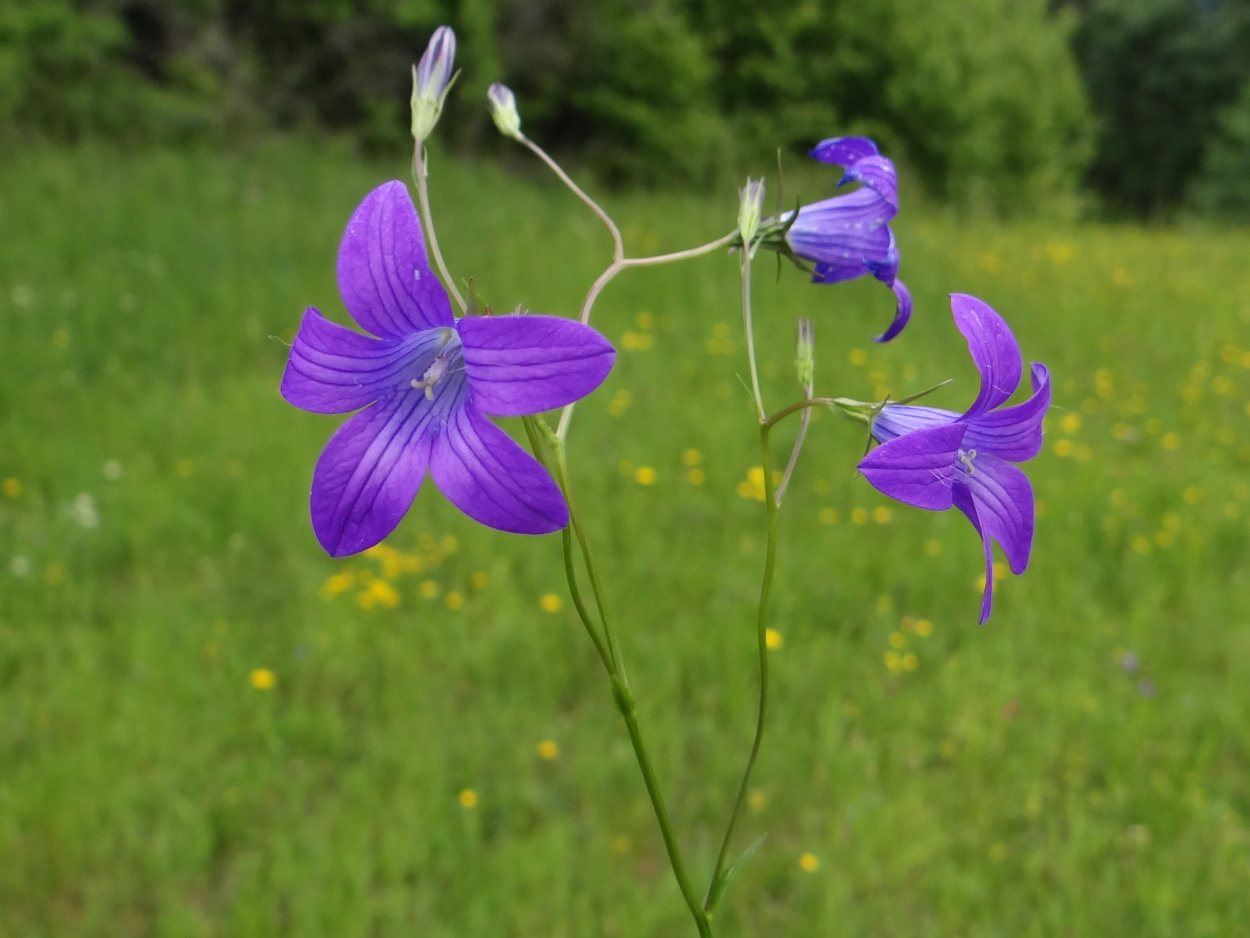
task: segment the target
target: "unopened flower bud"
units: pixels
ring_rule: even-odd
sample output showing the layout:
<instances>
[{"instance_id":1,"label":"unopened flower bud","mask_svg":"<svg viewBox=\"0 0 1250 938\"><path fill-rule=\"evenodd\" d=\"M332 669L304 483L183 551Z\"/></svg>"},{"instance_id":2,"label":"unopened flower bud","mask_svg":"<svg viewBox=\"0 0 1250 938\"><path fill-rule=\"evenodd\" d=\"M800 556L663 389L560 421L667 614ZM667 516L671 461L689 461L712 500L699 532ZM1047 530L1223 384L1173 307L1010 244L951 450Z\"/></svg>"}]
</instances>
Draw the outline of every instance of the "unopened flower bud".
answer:
<instances>
[{"instance_id":1,"label":"unopened flower bud","mask_svg":"<svg viewBox=\"0 0 1250 938\"><path fill-rule=\"evenodd\" d=\"M411 127L414 138L418 141L426 139L432 131L440 116L443 104L454 78L453 73L456 45L455 35L450 27L441 26L434 33L418 65L413 67L413 88L411 100Z\"/></svg>"},{"instance_id":2,"label":"unopened flower bud","mask_svg":"<svg viewBox=\"0 0 1250 938\"><path fill-rule=\"evenodd\" d=\"M799 382L806 392L810 396L814 383L814 324L812 319L803 317L797 320L797 334L795 367Z\"/></svg>"},{"instance_id":3,"label":"unopened flower bud","mask_svg":"<svg viewBox=\"0 0 1250 938\"><path fill-rule=\"evenodd\" d=\"M516 106L514 94L508 87L500 83L492 83L489 88L487 94L491 116L500 133L507 137L520 140L520 133L521 121Z\"/></svg>"},{"instance_id":4,"label":"unopened flower bud","mask_svg":"<svg viewBox=\"0 0 1250 938\"><path fill-rule=\"evenodd\" d=\"M748 178L745 187L740 190L740 201L738 223L739 233L745 250L750 250L751 242L758 230L761 218L764 195L764 179L754 180Z\"/></svg>"}]
</instances>

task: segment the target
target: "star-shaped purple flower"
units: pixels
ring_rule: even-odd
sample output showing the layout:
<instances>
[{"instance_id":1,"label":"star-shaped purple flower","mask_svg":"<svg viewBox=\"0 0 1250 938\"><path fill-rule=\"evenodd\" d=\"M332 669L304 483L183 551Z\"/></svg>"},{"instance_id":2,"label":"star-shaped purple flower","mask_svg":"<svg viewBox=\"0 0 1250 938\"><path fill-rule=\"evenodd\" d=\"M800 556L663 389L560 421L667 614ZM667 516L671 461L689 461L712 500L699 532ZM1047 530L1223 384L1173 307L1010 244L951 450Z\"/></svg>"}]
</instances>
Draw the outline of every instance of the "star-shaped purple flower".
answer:
<instances>
[{"instance_id":1,"label":"star-shaped purple flower","mask_svg":"<svg viewBox=\"0 0 1250 938\"><path fill-rule=\"evenodd\" d=\"M1004 320L983 301L968 295L951 295L952 312L981 376L980 394L963 415L932 407L885 404L870 422L871 433L880 444L858 466L869 482L880 491L907 504L930 510L945 510L953 505L966 515L983 539L986 573L980 621L984 624L991 612L993 584L992 543L997 542L1005 552L1012 573L1020 574L1027 568L1034 530L1034 498L1029 480L1015 464L1036 456L1042 445L1042 421L1050 402L1049 372L1041 363L1031 363L1033 394L1028 400L1011 407L1000 407L1013 395L1022 377L1022 360L1018 344Z\"/></svg>"},{"instance_id":2,"label":"star-shaped purple flower","mask_svg":"<svg viewBox=\"0 0 1250 938\"><path fill-rule=\"evenodd\" d=\"M899 334L910 318L912 307L910 292L898 277L899 255L889 222L899 210L896 173L893 162L880 153L874 141L861 137L841 137L824 140L809 152L818 161L843 166L844 174L838 185L857 182L860 188L797 209L780 217L783 222L793 221L785 231L785 241L793 255L813 263L812 281L818 283L836 283L869 274L894 290L897 311L890 327L875 340L884 343Z\"/></svg>"},{"instance_id":3,"label":"star-shaped purple flower","mask_svg":"<svg viewBox=\"0 0 1250 938\"><path fill-rule=\"evenodd\" d=\"M600 334L578 322L549 316L472 316L454 320L447 294L428 264L420 220L403 183L392 180L371 192L352 215L343 237L337 263L338 283L346 308L357 323L377 338L334 324L309 307L294 338L280 393L293 405L317 413L356 413L333 435L315 466L310 500L313 528L322 546L335 557L355 553L377 544L399 524L429 470L437 487L465 514L484 525L515 533L538 534L558 530L568 523L567 507L559 489L540 464L483 415L514 416L534 414L573 402L595 389L611 370L615 350Z\"/></svg>"}]
</instances>

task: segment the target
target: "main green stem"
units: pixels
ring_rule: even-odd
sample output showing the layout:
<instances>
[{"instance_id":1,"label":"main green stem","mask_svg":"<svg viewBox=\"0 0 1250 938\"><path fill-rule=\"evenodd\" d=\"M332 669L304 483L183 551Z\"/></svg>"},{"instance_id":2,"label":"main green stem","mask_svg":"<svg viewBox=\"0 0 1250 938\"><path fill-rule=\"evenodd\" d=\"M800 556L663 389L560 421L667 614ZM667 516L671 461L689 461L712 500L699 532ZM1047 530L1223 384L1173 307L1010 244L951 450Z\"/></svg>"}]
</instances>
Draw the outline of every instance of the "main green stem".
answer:
<instances>
[{"instance_id":1,"label":"main green stem","mask_svg":"<svg viewBox=\"0 0 1250 938\"><path fill-rule=\"evenodd\" d=\"M564 529L563 544L566 575L575 607L598 652L611 683L614 702L626 726L676 882L701 938L712 938L710 918L698 898L686 869L667 809L637 718L636 707L625 672L623 661L608 624L602 590L596 572L590 547L570 489L563 442L557 438L555 466L558 481L569 507L570 525ZM580 549L600 617L603 634L599 634L580 595L572 549L573 539L568 534L570 527ZM531 446L538 442L531 434Z\"/></svg>"},{"instance_id":2,"label":"main green stem","mask_svg":"<svg viewBox=\"0 0 1250 938\"><path fill-rule=\"evenodd\" d=\"M769 435L776 418L762 420L760 428L761 462L764 477L766 520L766 549L757 610L757 651L760 675L756 725L753 741L704 901L704 909L710 918L723 892L724 885L721 881L728 857L737 820L747 796L751 775L761 746L767 713L769 678L767 638L767 615L775 569L778 506L775 497Z\"/></svg>"}]
</instances>

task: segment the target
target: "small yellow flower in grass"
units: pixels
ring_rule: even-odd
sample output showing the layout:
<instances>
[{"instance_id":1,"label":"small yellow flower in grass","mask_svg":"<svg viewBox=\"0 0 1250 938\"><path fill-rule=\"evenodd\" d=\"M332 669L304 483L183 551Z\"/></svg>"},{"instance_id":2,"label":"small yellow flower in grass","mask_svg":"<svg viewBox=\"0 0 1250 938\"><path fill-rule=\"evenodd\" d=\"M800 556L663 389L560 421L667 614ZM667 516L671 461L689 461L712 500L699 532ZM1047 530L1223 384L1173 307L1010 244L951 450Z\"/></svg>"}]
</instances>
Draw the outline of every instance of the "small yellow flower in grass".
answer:
<instances>
[{"instance_id":1,"label":"small yellow flower in grass","mask_svg":"<svg viewBox=\"0 0 1250 938\"><path fill-rule=\"evenodd\" d=\"M1008 856L1008 848L1002 841L993 843L989 849L989 858L994 862L1001 862Z\"/></svg>"},{"instance_id":2,"label":"small yellow flower in grass","mask_svg":"<svg viewBox=\"0 0 1250 938\"><path fill-rule=\"evenodd\" d=\"M536 752L539 758L548 761L555 760L559 754L559 748L557 743L549 738L538 743L536 747Z\"/></svg>"},{"instance_id":3,"label":"small yellow flower in grass","mask_svg":"<svg viewBox=\"0 0 1250 938\"><path fill-rule=\"evenodd\" d=\"M1068 434L1074 434L1080 430L1082 423L1081 417L1075 413L1067 413L1059 421L1061 431Z\"/></svg>"},{"instance_id":4,"label":"small yellow flower in grass","mask_svg":"<svg viewBox=\"0 0 1250 938\"><path fill-rule=\"evenodd\" d=\"M275 685L276 681L276 677L273 671L267 668L255 668L249 674L249 683L254 689L264 691L271 690Z\"/></svg>"},{"instance_id":5,"label":"small yellow flower in grass","mask_svg":"<svg viewBox=\"0 0 1250 938\"><path fill-rule=\"evenodd\" d=\"M1139 554L1146 554L1150 552L1152 546L1150 538L1140 534L1133 537L1130 543L1132 550Z\"/></svg>"},{"instance_id":6,"label":"small yellow flower in grass","mask_svg":"<svg viewBox=\"0 0 1250 938\"><path fill-rule=\"evenodd\" d=\"M618 389L612 396L609 401L608 408L609 415L615 417L621 417L628 408L631 401L631 395L629 391L624 389Z\"/></svg>"},{"instance_id":7,"label":"small yellow flower in grass","mask_svg":"<svg viewBox=\"0 0 1250 938\"><path fill-rule=\"evenodd\" d=\"M850 363L855 366L862 366L867 362L868 358L867 352L864 349L856 347L851 349L848 354L848 358Z\"/></svg>"},{"instance_id":8,"label":"small yellow flower in grass","mask_svg":"<svg viewBox=\"0 0 1250 938\"><path fill-rule=\"evenodd\" d=\"M705 349L709 355L731 355L734 350L734 344L731 338L731 332L728 325L722 322L714 325L710 336L705 342Z\"/></svg>"},{"instance_id":9,"label":"small yellow flower in grass","mask_svg":"<svg viewBox=\"0 0 1250 938\"><path fill-rule=\"evenodd\" d=\"M457 610L463 607L464 602L464 598L462 594L456 591L449 591L444 598L444 602L447 607L452 610Z\"/></svg>"},{"instance_id":10,"label":"small yellow flower in grass","mask_svg":"<svg viewBox=\"0 0 1250 938\"><path fill-rule=\"evenodd\" d=\"M780 649L784 643L783 635L778 631L772 628L766 628L765 633L765 642L766 648L773 650Z\"/></svg>"},{"instance_id":11,"label":"small yellow flower in grass","mask_svg":"<svg viewBox=\"0 0 1250 938\"><path fill-rule=\"evenodd\" d=\"M850 517L853 524L861 526L867 523L869 516L867 510L862 507L857 507L852 509Z\"/></svg>"},{"instance_id":12,"label":"small yellow flower in grass","mask_svg":"<svg viewBox=\"0 0 1250 938\"><path fill-rule=\"evenodd\" d=\"M639 466L634 473L634 479L640 485L645 486L649 486L654 484L657 478L657 474L655 469L649 466Z\"/></svg>"},{"instance_id":13,"label":"small yellow flower in grass","mask_svg":"<svg viewBox=\"0 0 1250 938\"><path fill-rule=\"evenodd\" d=\"M694 467L700 465L703 460L703 455L700 450L693 448L685 448L681 455L681 460L684 465L688 467Z\"/></svg>"},{"instance_id":14,"label":"small yellow flower in grass","mask_svg":"<svg viewBox=\"0 0 1250 938\"><path fill-rule=\"evenodd\" d=\"M612 849L615 854L622 855L628 854L632 846L630 838L624 835L619 835L612 840Z\"/></svg>"},{"instance_id":15,"label":"small yellow flower in grass","mask_svg":"<svg viewBox=\"0 0 1250 938\"><path fill-rule=\"evenodd\" d=\"M873 520L879 524L886 524L891 523L893 514L892 509L887 506L878 506L873 509L872 514Z\"/></svg>"},{"instance_id":16,"label":"small yellow flower in grass","mask_svg":"<svg viewBox=\"0 0 1250 938\"><path fill-rule=\"evenodd\" d=\"M832 525L837 523L839 515L836 509L826 507L821 509L818 513L817 518L820 523L826 525Z\"/></svg>"},{"instance_id":17,"label":"small yellow flower in grass","mask_svg":"<svg viewBox=\"0 0 1250 938\"><path fill-rule=\"evenodd\" d=\"M1164 449L1171 450L1177 450L1181 445L1181 438L1179 434L1174 431L1169 431L1163 435L1160 441Z\"/></svg>"},{"instance_id":18,"label":"small yellow flower in grass","mask_svg":"<svg viewBox=\"0 0 1250 938\"><path fill-rule=\"evenodd\" d=\"M653 315L649 311L641 310L635 316L635 325L641 330L648 330L652 328L654 321Z\"/></svg>"},{"instance_id":19,"label":"small yellow flower in grass","mask_svg":"<svg viewBox=\"0 0 1250 938\"><path fill-rule=\"evenodd\" d=\"M767 795L762 789L752 789L748 796L748 805L751 810L756 813L760 812L766 805L768 800Z\"/></svg>"},{"instance_id":20,"label":"small yellow flower in grass","mask_svg":"<svg viewBox=\"0 0 1250 938\"><path fill-rule=\"evenodd\" d=\"M18 498L22 492L23 488L21 481L15 478L10 477L4 479L0 485L0 489L5 497L12 498Z\"/></svg>"},{"instance_id":21,"label":"small yellow flower in grass","mask_svg":"<svg viewBox=\"0 0 1250 938\"><path fill-rule=\"evenodd\" d=\"M559 595L552 593L545 593L540 599L540 605L543 610L549 613L557 613L562 607L562 601Z\"/></svg>"},{"instance_id":22,"label":"small yellow flower in grass","mask_svg":"<svg viewBox=\"0 0 1250 938\"><path fill-rule=\"evenodd\" d=\"M918 656L911 652L906 652L901 658L899 663L901 668L904 672L910 672L916 670L919 663Z\"/></svg>"},{"instance_id":23,"label":"small yellow flower in grass","mask_svg":"<svg viewBox=\"0 0 1250 938\"><path fill-rule=\"evenodd\" d=\"M887 669L891 674L898 674L902 669L902 656L895 650L891 649L884 654L884 662Z\"/></svg>"},{"instance_id":24,"label":"small yellow flower in grass","mask_svg":"<svg viewBox=\"0 0 1250 938\"><path fill-rule=\"evenodd\" d=\"M195 466L194 461L188 458L185 458L178 461L175 466L175 472L181 478L190 478L195 472Z\"/></svg>"},{"instance_id":25,"label":"small yellow flower in grass","mask_svg":"<svg viewBox=\"0 0 1250 938\"><path fill-rule=\"evenodd\" d=\"M940 555L943 549L941 541L935 538L932 538L927 540L923 546L924 553L930 557L936 557Z\"/></svg>"},{"instance_id":26,"label":"small yellow flower in grass","mask_svg":"<svg viewBox=\"0 0 1250 938\"><path fill-rule=\"evenodd\" d=\"M651 334L647 332L639 332L632 329L627 329L622 335L618 346L627 351L637 351L650 350L653 346L653 338Z\"/></svg>"},{"instance_id":27,"label":"small yellow flower in grass","mask_svg":"<svg viewBox=\"0 0 1250 938\"><path fill-rule=\"evenodd\" d=\"M695 486L702 485L705 480L705 472L700 468L690 468L687 473L687 479L690 484Z\"/></svg>"},{"instance_id":28,"label":"small yellow flower in grass","mask_svg":"<svg viewBox=\"0 0 1250 938\"><path fill-rule=\"evenodd\" d=\"M817 856L809 852L805 852L799 858L799 866L802 871L810 874L815 872L819 869L820 861Z\"/></svg>"},{"instance_id":29,"label":"small yellow flower in grass","mask_svg":"<svg viewBox=\"0 0 1250 938\"><path fill-rule=\"evenodd\" d=\"M1064 458L1071 456L1074 450L1074 445L1072 441L1068 439L1059 439L1053 445L1052 449L1055 455L1059 457Z\"/></svg>"},{"instance_id":30,"label":"small yellow flower in grass","mask_svg":"<svg viewBox=\"0 0 1250 938\"><path fill-rule=\"evenodd\" d=\"M418 586L418 594L423 598L429 600L437 598L441 591L441 587L437 581L430 579L425 579Z\"/></svg>"},{"instance_id":31,"label":"small yellow flower in grass","mask_svg":"<svg viewBox=\"0 0 1250 938\"><path fill-rule=\"evenodd\" d=\"M56 586L60 584L65 580L66 574L66 568L61 563L52 563L44 570L44 580L47 585L52 586Z\"/></svg>"},{"instance_id":32,"label":"small yellow flower in grass","mask_svg":"<svg viewBox=\"0 0 1250 938\"><path fill-rule=\"evenodd\" d=\"M927 637L931 635L933 630L933 625L931 621L926 619L919 619L915 621L913 628L916 634L922 637Z\"/></svg>"},{"instance_id":33,"label":"small yellow flower in grass","mask_svg":"<svg viewBox=\"0 0 1250 938\"><path fill-rule=\"evenodd\" d=\"M1197 504L1201 500L1202 492L1197 486L1186 486L1182 491L1182 499L1186 504L1193 505Z\"/></svg>"},{"instance_id":34,"label":"small yellow flower in grass","mask_svg":"<svg viewBox=\"0 0 1250 938\"><path fill-rule=\"evenodd\" d=\"M345 593L356 584L356 570L339 570L339 572L330 575L326 582L321 584L321 599L332 599L341 593Z\"/></svg>"},{"instance_id":35,"label":"small yellow flower in grass","mask_svg":"<svg viewBox=\"0 0 1250 938\"><path fill-rule=\"evenodd\" d=\"M484 571L476 571L469 576L469 584L472 589L477 590L483 589L489 583L489 575Z\"/></svg>"},{"instance_id":36,"label":"small yellow flower in grass","mask_svg":"<svg viewBox=\"0 0 1250 938\"><path fill-rule=\"evenodd\" d=\"M479 803L479 797L476 791L471 788L466 788L461 790L458 796L458 801L461 807L467 810L475 809Z\"/></svg>"}]
</instances>

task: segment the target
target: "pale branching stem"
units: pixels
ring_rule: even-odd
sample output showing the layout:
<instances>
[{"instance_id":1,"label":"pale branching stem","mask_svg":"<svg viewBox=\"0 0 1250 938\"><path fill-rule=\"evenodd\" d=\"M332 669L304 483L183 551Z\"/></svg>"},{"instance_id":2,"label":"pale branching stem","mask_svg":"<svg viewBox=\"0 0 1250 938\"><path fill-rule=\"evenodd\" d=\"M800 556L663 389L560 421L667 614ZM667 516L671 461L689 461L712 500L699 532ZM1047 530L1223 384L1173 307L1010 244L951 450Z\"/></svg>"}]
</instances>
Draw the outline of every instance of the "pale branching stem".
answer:
<instances>
[{"instance_id":1,"label":"pale branching stem","mask_svg":"<svg viewBox=\"0 0 1250 938\"><path fill-rule=\"evenodd\" d=\"M608 230L613 240L613 257L618 260L624 256L624 249L622 237L619 228L613 220L541 147L521 133L518 140L539 157L560 180L569 189L595 214Z\"/></svg>"},{"instance_id":2,"label":"pale branching stem","mask_svg":"<svg viewBox=\"0 0 1250 938\"><path fill-rule=\"evenodd\" d=\"M765 420L765 412L760 389L753 336L750 287L751 253L748 249L742 252L742 303L744 328L751 382L751 390L758 418L762 425Z\"/></svg>"},{"instance_id":3,"label":"pale branching stem","mask_svg":"<svg viewBox=\"0 0 1250 938\"><path fill-rule=\"evenodd\" d=\"M424 226L427 240L439 271L443 283L455 301L462 314L467 312L467 305L456 284L448 270L438 243L429 200L428 192L426 158L423 143L419 140L414 147L413 164L413 174L417 189L421 216Z\"/></svg>"},{"instance_id":4,"label":"pale branching stem","mask_svg":"<svg viewBox=\"0 0 1250 938\"><path fill-rule=\"evenodd\" d=\"M731 245L737 237L736 231L697 247L666 254L634 258L616 257L591 285L579 312L579 321L588 325L595 300L607 284L626 268L656 266L700 257ZM574 405L570 403L562 410L555 435L561 440L566 439Z\"/></svg>"},{"instance_id":5,"label":"pale branching stem","mask_svg":"<svg viewBox=\"0 0 1250 938\"><path fill-rule=\"evenodd\" d=\"M776 504L780 507L794 470L808 430L812 409L806 406L801 412L799 429L796 436L791 453L776 492ZM813 386L809 383L803 387L805 401L812 401Z\"/></svg>"}]
</instances>

